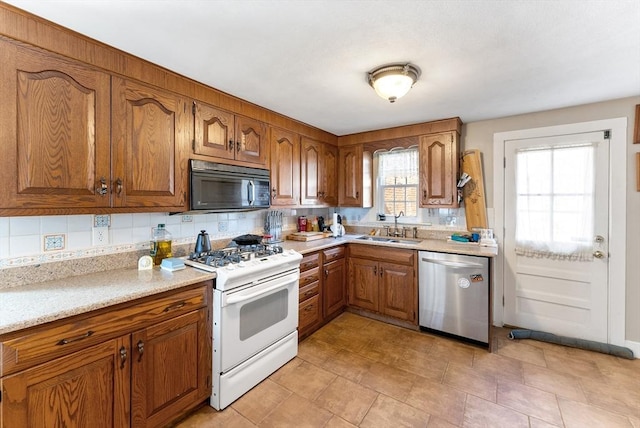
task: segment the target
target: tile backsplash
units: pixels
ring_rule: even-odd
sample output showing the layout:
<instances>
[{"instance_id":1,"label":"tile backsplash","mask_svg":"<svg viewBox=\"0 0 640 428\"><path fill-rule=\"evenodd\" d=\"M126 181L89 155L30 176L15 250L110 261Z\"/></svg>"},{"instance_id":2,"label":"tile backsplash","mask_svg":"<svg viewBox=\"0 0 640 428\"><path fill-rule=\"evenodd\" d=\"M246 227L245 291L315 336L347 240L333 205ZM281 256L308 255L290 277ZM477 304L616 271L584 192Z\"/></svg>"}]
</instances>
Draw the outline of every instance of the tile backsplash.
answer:
<instances>
[{"instance_id":1,"label":"tile backsplash","mask_svg":"<svg viewBox=\"0 0 640 428\"><path fill-rule=\"evenodd\" d=\"M166 213L138 213L130 214L6 217L0 217L0 268L22 266L145 249L148 249L151 235L151 228L160 223L165 224L176 244L195 242L195 238L201 229L205 229L213 239L221 239L245 233L262 233L264 211L253 212L192 215L170 215ZM108 236L107 245L95 245L93 232L95 227L106 227Z\"/></svg>"}]
</instances>

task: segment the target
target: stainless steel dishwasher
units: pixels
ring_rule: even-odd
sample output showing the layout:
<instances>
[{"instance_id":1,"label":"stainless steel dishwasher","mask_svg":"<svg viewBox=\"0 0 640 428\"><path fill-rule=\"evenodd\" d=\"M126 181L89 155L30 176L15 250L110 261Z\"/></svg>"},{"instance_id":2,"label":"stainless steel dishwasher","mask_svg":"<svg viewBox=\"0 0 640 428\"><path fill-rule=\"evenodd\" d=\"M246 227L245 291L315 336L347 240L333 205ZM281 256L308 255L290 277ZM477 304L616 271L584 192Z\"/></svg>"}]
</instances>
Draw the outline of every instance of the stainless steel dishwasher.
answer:
<instances>
[{"instance_id":1,"label":"stainless steel dishwasher","mask_svg":"<svg viewBox=\"0 0 640 428\"><path fill-rule=\"evenodd\" d=\"M422 330L433 330L453 335L483 344L488 344L489 318L489 262L487 258L482 257L443 253L419 251L419 324Z\"/></svg>"}]
</instances>

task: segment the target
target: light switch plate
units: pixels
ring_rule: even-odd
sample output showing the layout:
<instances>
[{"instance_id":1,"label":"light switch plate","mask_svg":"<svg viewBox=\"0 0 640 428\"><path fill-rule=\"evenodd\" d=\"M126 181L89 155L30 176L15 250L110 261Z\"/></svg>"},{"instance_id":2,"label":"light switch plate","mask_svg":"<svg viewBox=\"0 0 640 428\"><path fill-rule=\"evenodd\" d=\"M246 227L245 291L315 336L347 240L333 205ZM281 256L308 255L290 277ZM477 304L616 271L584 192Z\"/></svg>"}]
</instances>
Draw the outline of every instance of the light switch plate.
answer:
<instances>
[{"instance_id":1,"label":"light switch plate","mask_svg":"<svg viewBox=\"0 0 640 428\"><path fill-rule=\"evenodd\" d=\"M93 239L92 241L94 246L103 246L109 244L109 228L106 226L102 226L98 227L92 227L92 233Z\"/></svg>"}]
</instances>

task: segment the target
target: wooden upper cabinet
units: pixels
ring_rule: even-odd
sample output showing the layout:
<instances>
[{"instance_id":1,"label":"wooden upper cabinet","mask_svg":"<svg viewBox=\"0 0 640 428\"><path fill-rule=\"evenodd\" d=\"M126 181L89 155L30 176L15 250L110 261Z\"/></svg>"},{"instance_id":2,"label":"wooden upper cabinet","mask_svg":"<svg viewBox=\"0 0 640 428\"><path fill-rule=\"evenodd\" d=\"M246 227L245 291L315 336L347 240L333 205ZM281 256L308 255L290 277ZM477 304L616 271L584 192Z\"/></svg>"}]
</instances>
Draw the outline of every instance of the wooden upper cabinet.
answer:
<instances>
[{"instance_id":1,"label":"wooden upper cabinet","mask_svg":"<svg viewBox=\"0 0 640 428\"><path fill-rule=\"evenodd\" d=\"M301 205L313 205L336 206L338 202L337 193L337 177L338 151L337 147L305 137L303 137L301 144Z\"/></svg>"},{"instance_id":2,"label":"wooden upper cabinet","mask_svg":"<svg viewBox=\"0 0 640 428\"><path fill-rule=\"evenodd\" d=\"M186 194L188 177L187 173L188 147L190 132L190 109L186 100L175 94L117 77L112 78L112 124L114 207L154 207L170 210L181 211L187 208Z\"/></svg>"},{"instance_id":3,"label":"wooden upper cabinet","mask_svg":"<svg viewBox=\"0 0 640 428\"><path fill-rule=\"evenodd\" d=\"M236 147L236 159L261 165L267 167L268 156L267 133L267 127L264 123L257 120L241 116L235 116L235 123Z\"/></svg>"},{"instance_id":4,"label":"wooden upper cabinet","mask_svg":"<svg viewBox=\"0 0 640 428\"><path fill-rule=\"evenodd\" d=\"M338 175L339 179L338 202L340 206L361 207L372 207L372 197L371 154L368 152L364 152L362 144L353 146L339 147Z\"/></svg>"},{"instance_id":5,"label":"wooden upper cabinet","mask_svg":"<svg viewBox=\"0 0 640 428\"><path fill-rule=\"evenodd\" d=\"M268 162L268 151L267 126L263 122L222 110L201 102L193 102L193 111L195 126L195 132L193 144L193 150L195 154L217 158L221 161L229 160L247 162L266 169Z\"/></svg>"},{"instance_id":6,"label":"wooden upper cabinet","mask_svg":"<svg viewBox=\"0 0 640 428\"><path fill-rule=\"evenodd\" d=\"M0 40L0 56L2 63L0 70L0 93L4 107L0 116L0 143L3 147L0 162L0 209L80 208L110 207L110 195L108 191L100 192L102 179L108 189L110 185L110 76L73 61Z\"/></svg>"},{"instance_id":7,"label":"wooden upper cabinet","mask_svg":"<svg viewBox=\"0 0 640 428\"><path fill-rule=\"evenodd\" d=\"M458 166L459 152L458 133L454 131L435 135L428 135L420 137L420 207L426 208L445 207L458 207L457 192L456 184L458 175Z\"/></svg>"},{"instance_id":8,"label":"wooden upper cabinet","mask_svg":"<svg viewBox=\"0 0 640 428\"><path fill-rule=\"evenodd\" d=\"M194 153L204 155L234 160L235 156L235 141L234 116L232 113L221 110L199 102L193 102L193 108L195 127L195 133L193 145Z\"/></svg>"},{"instance_id":9,"label":"wooden upper cabinet","mask_svg":"<svg viewBox=\"0 0 640 428\"><path fill-rule=\"evenodd\" d=\"M298 134L278 128L271 128L271 166L270 170L271 176L271 204L274 206L287 206L299 204L300 198L300 140Z\"/></svg>"},{"instance_id":10,"label":"wooden upper cabinet","mask_svg":"<svg viewBox=\"0 0 640 428\"><path fill-rule=\"evenodd\" d=\"M338 206L338 165L339 161L338 156L338 147L324 143L321 160L322 170L322 196L324 205L333 206Z\"/></svg>"}]
</instances>

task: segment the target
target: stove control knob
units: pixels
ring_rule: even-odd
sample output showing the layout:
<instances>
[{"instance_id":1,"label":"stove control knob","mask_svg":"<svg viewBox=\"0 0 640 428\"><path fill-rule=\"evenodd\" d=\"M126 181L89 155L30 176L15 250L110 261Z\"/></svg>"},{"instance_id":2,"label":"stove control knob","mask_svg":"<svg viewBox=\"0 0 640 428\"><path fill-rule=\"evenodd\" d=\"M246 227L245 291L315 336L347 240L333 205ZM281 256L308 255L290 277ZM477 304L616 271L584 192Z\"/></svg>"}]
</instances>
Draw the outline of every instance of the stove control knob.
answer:
<instances>
[{"instance_id":1,"label":"stove control knob","mask_svg":"<svg viewBox=\"0 0 640 428\"><path fill-rule=\"evenodd\" d=\"M225 269L230 271L235 270L236 266L237 265L232 264L228 264Z\"/></svg>"}]
</instances>

